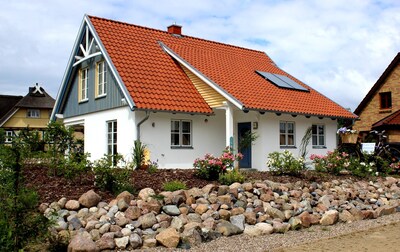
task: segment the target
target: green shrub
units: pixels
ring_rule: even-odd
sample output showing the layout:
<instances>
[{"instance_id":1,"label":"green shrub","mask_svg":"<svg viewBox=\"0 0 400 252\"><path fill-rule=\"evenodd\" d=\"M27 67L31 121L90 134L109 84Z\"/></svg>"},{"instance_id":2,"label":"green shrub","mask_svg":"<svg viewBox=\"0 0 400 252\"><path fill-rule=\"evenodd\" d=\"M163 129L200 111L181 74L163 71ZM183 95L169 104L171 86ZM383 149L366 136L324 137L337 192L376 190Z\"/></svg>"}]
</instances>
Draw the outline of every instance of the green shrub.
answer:
<instances>
[{"instance_id":1,"label":"green shrub","mask_svg":"<svg viewBox=\"0 0 400 252\"><path fill-rule=\"evenodd\" d=\"M285 175L283 174L292 175L299 175L301 172L306 170L305 162L303 158L301 157L297 159L296 159L290 151L285 150L284 152L273 152L268 155L267 167L269 168L271 172L275 173L277 175Z\"/></svg>"},{"instance_id":2,"label":"green shrub","mask_svg":"<svg viewBox=\"0 0 400 252\"><path fill-rule=\"evenodd\" d=\"M115 156L113 157L109 155L105 155L102 159L95 161L93 166L93 170L95 177L95 185L101 189L109 191L114 194L118 194L123 191L128 191L134 194L135 190L133 185L132 176L132 170L124 168L118 168L113 166L114 159L120 159L122 156Z\"/></svg>"},{"instance_id":3,"label":"green shrub","mask_svg":"<svg viewBox=\"0 0 400 252\"><path fill-rule=\"evenodd\" d=\"M220 174L219 179L218 179L221 184L226 185L230 185L236 182L243 183L245 180L246 176L239 171L239 170L234 169L232 170L225 172L227 173Z\"/></svg>"},{"instance_id":4,"label":"green shrub","mask_svg":"<svg viewBox=\"0 0 400 252\"><path fill-rule=\"evenodd\" d=\"M172 180L174 181L170 181L163 184L163 187L164 191L169 191L186 190L187 188L187 187L185 183L178 180Z\"/></svg>"},{"instance_id":5,"label":"green shrub","mask_svg":"<svg viewBox=\"0 0 400 252\"><path fill-rule=\"evenodd\" d=\"M133 157L133 164L136 169L140 168L143 164L145 160L145 151L146 145L144 144L139 140L135 140L134 142Z\"/></svg>"}]
</instances>

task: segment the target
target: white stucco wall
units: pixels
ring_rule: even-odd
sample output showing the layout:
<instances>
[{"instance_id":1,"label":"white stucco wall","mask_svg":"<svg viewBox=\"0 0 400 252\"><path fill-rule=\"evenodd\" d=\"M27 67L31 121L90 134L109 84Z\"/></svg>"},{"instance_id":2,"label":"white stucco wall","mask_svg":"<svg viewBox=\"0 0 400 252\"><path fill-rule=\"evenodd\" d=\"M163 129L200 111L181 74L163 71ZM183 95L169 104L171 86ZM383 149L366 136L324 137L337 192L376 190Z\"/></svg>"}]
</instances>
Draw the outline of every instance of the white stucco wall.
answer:
<instances>
[{"instance_id":1,"label":"white stucco wall","mask_svg":"<svg viewBox=\"0 0 400 252\"><path fill-rule=\"evenodd\" d=\"M279 141L279 121L291 121L295 122L295 144L296 148L292 148L286 149L292 152L295 156L299 156L299 150L301 141L308 127L309 127L313 124L321 124L325 125L326 135L326 148L320 149L312 148L311 140L308 149L308 157L312 154L326 154L328 150L332 150L336 148L337 141L336 139L337 121L327 118L320 119L317 117L312 117L308 118L300 115L293 117L290 115L283 114L279 116L274 113L266 113L262 115L257 112L244 113L240 111L235 111L235 140L237 140L237 123L242 122L258 122L258 129L251 129L259 136L252 147L252 167L261 170L267 170L266 163L268 158L268 154L275 151L284 151L284 148L280 148Z\"/></svg>"},{"instance_id":2,"label":"white stucco wall","mask_svg":"<svg viewBox=\"0 0 400 252\"><path fill-rule=\"evenodd\" d=\"M84 151L90 154L90 160L93 161L102 158L107 152L107 122L110 121L117 120L117 141L118 145L117 149L118 153L123 155L124 159L130 159L132 154L132 148L136 135L136 130L134 114L127 106L119 108L103 111L66 119L64 121L65 125L72 125L80 123L84 123L84 139L85 143L84 147Z\"/></svg>"},{"instance_id":3,"label":"white stucco wall","mask_svg":"<svg viewBox=\"0 0 400 252\"><path fill-rule=\"evenodd\" d=\"M216 156L220 155L225 147L225 110L216 110L216 115L212 116L182 114L160 113L151 113L149 119L141 125L141 139L143 143L147 145L151 152L151 161L157 161L160 167L165 168L193 168L193 161L197 158L203 157L206 153L210 153ZM188 120L192 120L192 144L193 148L187 149L173 149L170 144L171 138L171 119ZM143 114L139 116L143 119Z\"/></svg>"},{"instance_id":4,"label":"white stucco wall","mask_svg":"<svg viewBox=\"0 0 400 252\"><path fill-rule=\"evenodd\" d=\"M141 141L149 147L151 160L158 162L160 168L192 168L194 160L209 153L219 156L225 147L225 110L217 109L214 116L164 113L160 112L156 113L151 112L149 117L141 126ZM236 109L234 113L234 147L237 148L237 126L239 122L258 122L258 129L251 129L259 136L252 147L252 167L261 170L267 170L266 164L268 153L275 151L285 151L279 147L279 121L295 121L296 148L287 149L295 155L299 156L299 149L301 141L307 128L314 124L324 124L326 132L326 149L313 149L310 142L308 149L308 157L312 154L324 154L328 151L336 148L336 139L337 121L326 118L321 119L314 117L307 118L300 115L295 117L283 114L279 116L274 113L266 113L262 115L257 112L245 113ZM91 162L101 158L107 151L107 121L118 120L118 153L122 154L126 161L132 161L133 144L136 139L136 124L146 116L144 111L131 111L127 106L116 109L70 118L64 120L65 125L84 124L85 128L85 152L89 153ZM170 147L170 127L171 119L192 120L192 148L184 149L175 149Z\"/></svg>"}]
</instances>

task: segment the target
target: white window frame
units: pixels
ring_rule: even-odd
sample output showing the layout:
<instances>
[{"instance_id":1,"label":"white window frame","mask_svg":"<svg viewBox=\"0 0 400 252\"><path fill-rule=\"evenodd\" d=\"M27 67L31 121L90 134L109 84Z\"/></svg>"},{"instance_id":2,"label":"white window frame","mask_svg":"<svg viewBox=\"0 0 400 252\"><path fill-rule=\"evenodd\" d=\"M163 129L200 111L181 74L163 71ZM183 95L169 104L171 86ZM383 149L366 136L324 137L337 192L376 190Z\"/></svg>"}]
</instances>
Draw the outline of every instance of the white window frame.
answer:
<instances>
[{"instance_id":1,"label":"white window frame","mask_svg":"<svg viewBox=\"0 0 400 252\"><path fill-rule=\"evenodd\" d=\"M116 165L116 159L114 158L118 153L117 149L118 147L117 143L118 131L117 132L118 125L116 120L112 120L114 121L107 121L107 155L111 155L112 157L112 161L113 165ZM111 125L111 129L110 127Z\"/></svg>"},{"instance_id":2,"label":"white window frame","mask_svg":"<svg viewBox=\"0 0 400 252\"><path fill-rule=\"evenodd\" d=\"M106 63L105 61L101 61L96 64L96 73L97 71L96 78L96 97L99 97L106 96L107 80L107 68Z\"/></svg>"},{"instance_id":3,"label":"white window frame","mask_svg":"<svg viewBox=\"0 0 400 252\"><path fill-rule=\"evenodd\" d=\"M9 130L5 131L5 143L12 143L12 138L14 135L13 131L7 131Z\"/></svg>"},{"instance_id":4,"label":"white window frame","mask_svg":"<svg viewBox=\"0 0 400 252\"><path fill-rule=\"evenodd\" d=\"M171 122L171 128L170 132L171 140L170 145L171 143L171 148L191 148L192 146L192 133L193 135L192 126L192 121L190 120L186 120L172 119ZM184 121L185 123L189 123L189 132L183 132L183 125ZM173 135L178 135L178 139L179 143L177 145L173 143ZM184 135L189 136L189 144L185 144L183 143ZM178 122L178 132L173 131L173 124L176 122Z\"/></svg>"},{"instance_id":5,"label":"white window frame","mask_svg":"<svg viewBox=\"0 0 400 252\"><path fill-rule=\"evenodd\" d=\"M296 146L296 137L295 122L293 121L280 121L279 126L279 141L280 147L290 147L292 148ZM288 130L288 125L291 124L293 125L293 133L289 133ZM288 144L289 136L292 135L293 137L293 144ZM282 144L281 141L280 142L282 134L285 138L284 144ZM285 132L281 133L281 125L284 124Z\"/></svg>"},{"instance_id":6,"label":"white window frame","mask_svg":"<svg viewBox=\"0 0 400 252\"><path fill-rule=\"evenodd\" d=\"M27 109L27 118L40 118L40 110L38 109Z\"/></svg>"},{"instance_id":7,"label":"white window frame","mask_svg":"<svg viewBox=\"0 0 400 252\"><path fill-rule=\"evenodd\" d=\"M86 68L82 68L79 73L79 91L78 89L79 95L79 102L83 102L88 100L88 81L89 69L87 66Z\"/></svg>"},{"instance_id":8,"label":"white window frame","mask_svg":"<svg viewBox=\"0 0 400 252\"><path fill-rule=\"evenodd\" d=\"M326 146L326 128L324 124L313 124L312 127L312 146L318 148L322 148ZM321 135L319 129L321 126L323 130L323 132ZM314 133L314 127L318 127L316 129L316 133ZM323 138L323 143L320 142L322 136ZM314 141L315 140L317 141Z\"/></svg>"}]
</instances>

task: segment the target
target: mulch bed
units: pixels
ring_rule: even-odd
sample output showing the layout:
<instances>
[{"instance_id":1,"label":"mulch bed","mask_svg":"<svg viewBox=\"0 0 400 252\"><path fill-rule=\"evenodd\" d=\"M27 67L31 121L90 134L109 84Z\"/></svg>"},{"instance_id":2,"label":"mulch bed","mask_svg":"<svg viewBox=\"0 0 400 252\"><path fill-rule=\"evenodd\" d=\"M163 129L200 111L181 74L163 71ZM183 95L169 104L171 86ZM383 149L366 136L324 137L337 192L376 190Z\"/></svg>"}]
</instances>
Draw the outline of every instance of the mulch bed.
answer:
<instances>
[{"instance_id":1,"label":"mulch bed","mask_svg":"<svg viewBox=\"0 0 400 252\"><path fill-rule=\"evenodd\" d=\"M39 165L30 165L24 167L23 171L24 183L27 187L34 189L38 193L40 201L49 203L57 201L63 197L70 199L78 199L84 193L92 189L96 191L102 198L102 200L107 202L115 197L111 192L101 190L94 186L94 176L92 172L88 172L74 179L68 179L64 177L51 175L46 167ZM163 191L163 183L176 180L186 183L187 188L197 187L201 188L210 183L219 185L218 181L209 181L195 177L195 169L158 169L155 173L150 173L144 170L136 170L132 172L134 186L137 192L144 188L148 187L154 189L156 193ZM320 173L313 171L307 171L298 177L290 176L276 176L269 172L249 171L244 172L248 181L258 181L269 180L282 183L295 182L301 180L307 182L316 182L320 183L326 181L349 178L356 181L361 179L350 176L336 176L325 173Z\"/></svg>"}]
</instances>

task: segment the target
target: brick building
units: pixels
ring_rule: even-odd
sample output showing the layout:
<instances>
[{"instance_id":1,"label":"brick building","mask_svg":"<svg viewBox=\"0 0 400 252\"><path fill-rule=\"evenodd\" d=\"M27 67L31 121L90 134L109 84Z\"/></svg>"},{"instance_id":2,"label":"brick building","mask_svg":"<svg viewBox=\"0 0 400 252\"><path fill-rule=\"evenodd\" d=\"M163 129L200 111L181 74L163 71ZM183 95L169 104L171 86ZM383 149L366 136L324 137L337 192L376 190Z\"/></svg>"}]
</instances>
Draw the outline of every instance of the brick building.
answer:
<instances>
[{"instance_id":1,"label":"brick building","mask_svg":"<svg viewBox=\"0 0 400 252\"><path fill-rule=\"evenodd\" d=\"M400 53L398 53L368 93L353 113L359 116L359 120L355 122L353 128L359 131L364 138L371 130L385 130L388 137L388 142L391 143L400 142Z\"/></svg>"}]
</instances>

